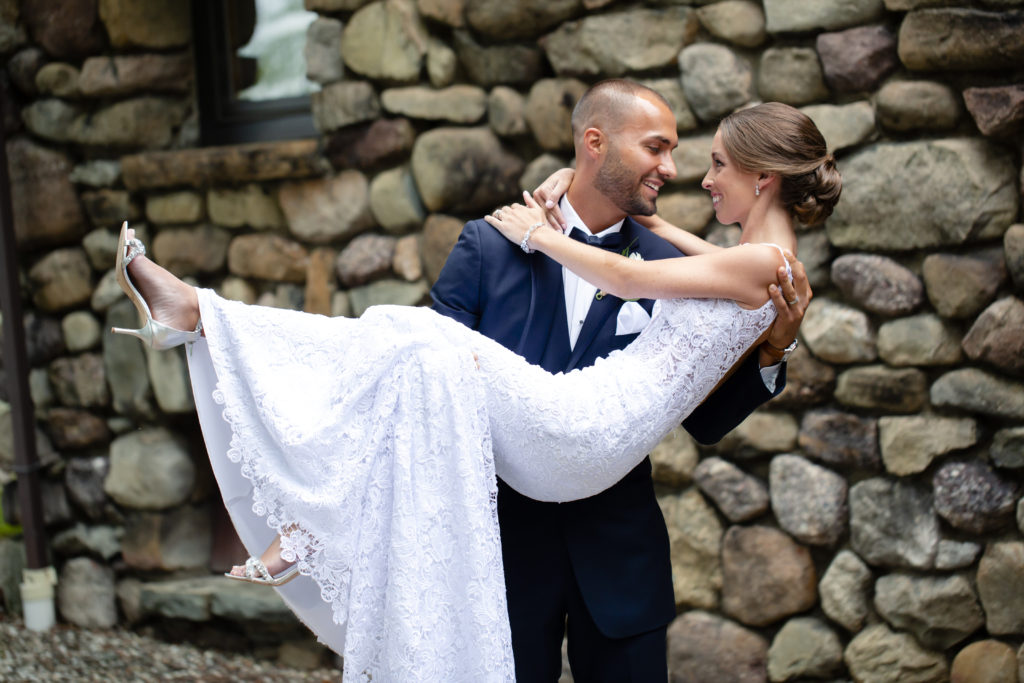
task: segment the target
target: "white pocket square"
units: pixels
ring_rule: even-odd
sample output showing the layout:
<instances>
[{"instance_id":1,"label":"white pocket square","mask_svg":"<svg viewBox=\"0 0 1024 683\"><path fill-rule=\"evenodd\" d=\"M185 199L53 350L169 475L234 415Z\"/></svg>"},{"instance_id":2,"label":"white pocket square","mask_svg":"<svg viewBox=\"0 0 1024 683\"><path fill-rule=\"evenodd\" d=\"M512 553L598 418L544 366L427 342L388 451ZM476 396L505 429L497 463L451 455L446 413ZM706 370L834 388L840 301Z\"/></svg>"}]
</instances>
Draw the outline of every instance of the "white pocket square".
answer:
<instances>
[{"instance_id":1,"label":"white pocket square","mask_svg":"<svg viewBox=\"0 0 1024 683\"><path fill-rule=\"evenodd\" d=\"M638 303L634 301L627 301L621 306L617 315L616 331L616 335L636 334L642 331L650 321L651 317L643 307Z\"/></svg>"}]
</instances>

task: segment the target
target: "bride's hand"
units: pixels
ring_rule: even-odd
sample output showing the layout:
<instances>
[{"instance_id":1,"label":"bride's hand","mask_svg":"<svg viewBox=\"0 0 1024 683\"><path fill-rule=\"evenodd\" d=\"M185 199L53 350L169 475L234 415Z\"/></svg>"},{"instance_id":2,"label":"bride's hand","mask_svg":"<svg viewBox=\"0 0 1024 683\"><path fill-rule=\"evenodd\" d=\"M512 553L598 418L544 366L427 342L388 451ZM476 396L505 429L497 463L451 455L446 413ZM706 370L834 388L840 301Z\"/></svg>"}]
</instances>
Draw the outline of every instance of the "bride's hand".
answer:
<instances>
[{"instance_id":1,"label":"bride's hand","mask_svg":"<svg viewBox=\"0 0 1024 683\"><path fill-rule=\"evenodd\" d=\"M566 192L574 177L575 171L570 168L563 168L554 172L537 187L533 194L533 198L538 206L545 208L548 213L548 220L552 227L565 232L568 226L559 208L559 200Z\"/></svg>"},{"instance_id":2,"label":"bride's hand","mask_svg":"<svg viewBox=\"0 0 1024 683\"><path fill-rule=\"evenodd\" d=\"M528 192L523 192L524 204L517 203L497 209L491 214L484 217L485 221L501 232L503 236L515 244L523 246L525 237L540 229L552 229L547 219L546 212L533 199ZM526 245L528 249L528 238Z\"/></svg>"}]
</instances>

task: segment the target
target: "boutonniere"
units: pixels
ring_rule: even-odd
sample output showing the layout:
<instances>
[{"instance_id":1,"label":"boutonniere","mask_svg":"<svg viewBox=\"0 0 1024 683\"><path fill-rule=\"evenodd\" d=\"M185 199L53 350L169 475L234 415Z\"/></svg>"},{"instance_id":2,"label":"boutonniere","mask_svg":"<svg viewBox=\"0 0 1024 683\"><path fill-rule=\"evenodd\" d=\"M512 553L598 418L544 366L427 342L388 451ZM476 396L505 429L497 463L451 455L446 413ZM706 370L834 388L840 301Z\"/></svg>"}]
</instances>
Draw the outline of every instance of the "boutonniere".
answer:
<instances>
[{"instance_id":1,"label":"boutonniere","mask_svg":"<svg viewBox=\"0 0 1024 683\"><path fill-rule=\"evenodd\" d=\"M629 252L636 240L635 239L630 244L620 252L621 256L626 257L633 260L642 261L644 260L641 253L637 251ZM598 290L594 299L599 301L605 297L608 294L602 290Z\"/></svg>"}]
</instances>

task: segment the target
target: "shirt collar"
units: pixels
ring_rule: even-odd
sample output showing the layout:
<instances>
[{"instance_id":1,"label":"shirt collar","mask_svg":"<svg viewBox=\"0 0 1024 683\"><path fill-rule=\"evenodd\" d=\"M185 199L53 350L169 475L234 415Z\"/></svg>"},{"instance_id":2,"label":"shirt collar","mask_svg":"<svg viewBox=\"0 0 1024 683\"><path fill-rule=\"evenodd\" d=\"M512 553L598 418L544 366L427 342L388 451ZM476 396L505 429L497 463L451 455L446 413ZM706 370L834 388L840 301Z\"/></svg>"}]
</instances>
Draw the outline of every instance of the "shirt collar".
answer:
<instances>
[{"instance_id":1,"label":"shirt collar","mask_svg":"<svg viewBox=\"0 0 1024 683\"><path fill-rule=\"evenodd\" d=\"M569 228L577 227L589 233L590 229L582 220L569 201L566 193L561 197L559 206ZM596 237L621 231L625 220L624 218L599 232L593 233Z\"/></svg>"}]
</instances>

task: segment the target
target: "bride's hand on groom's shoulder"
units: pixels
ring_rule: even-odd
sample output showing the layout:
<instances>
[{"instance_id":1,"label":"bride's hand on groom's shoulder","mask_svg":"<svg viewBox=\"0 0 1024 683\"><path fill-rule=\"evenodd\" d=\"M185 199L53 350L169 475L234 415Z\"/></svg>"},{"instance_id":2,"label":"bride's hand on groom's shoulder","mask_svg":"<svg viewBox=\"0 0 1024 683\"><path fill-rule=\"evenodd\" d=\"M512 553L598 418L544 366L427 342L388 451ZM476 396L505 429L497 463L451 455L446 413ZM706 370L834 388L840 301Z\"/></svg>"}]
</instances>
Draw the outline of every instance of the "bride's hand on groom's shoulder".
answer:
<instances>
[{"instance_id":1,"label":"bride's hand on groom's shoulder","mask_svg":"<svg viewBox=\"0 0 1024 683\"><path fill-rule=\"evenodd\" d=\"M529 238L536 230L553 229L547 212L535 202L528 192L523 192L524 204L517 203L500 207L488 215L484 216L484 220L495 228L510 241L527 249L529 245Z\"/></svg>"},{"instance_id":2,"label":"bride's hand on groom's shoulder","mask_svg":"<svg viewBox=\"0 0 1024 683\"><path fill-rule=\"evenodd\" d=\"M570 168L563 168L556 171L546 178L534 191L532 197L536 204L546 210L549 223L551 227L562 232L567 231L568 227L565 219L559 207L559 201L568 189L574 177L575 171Z\"/></svg>"}]
</instances>

